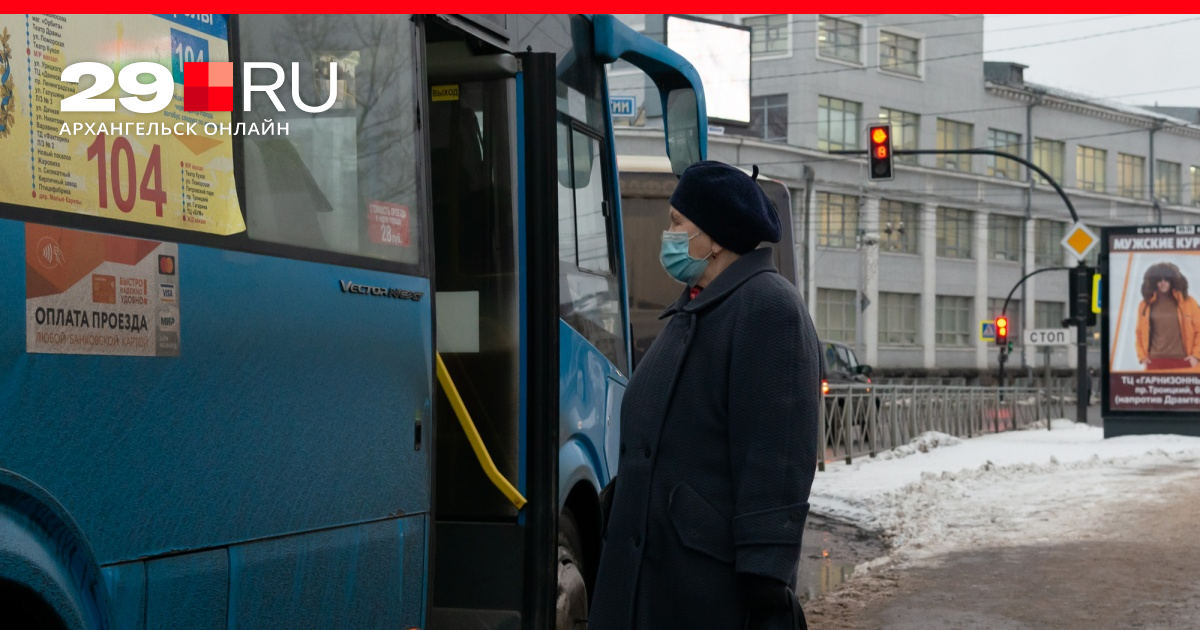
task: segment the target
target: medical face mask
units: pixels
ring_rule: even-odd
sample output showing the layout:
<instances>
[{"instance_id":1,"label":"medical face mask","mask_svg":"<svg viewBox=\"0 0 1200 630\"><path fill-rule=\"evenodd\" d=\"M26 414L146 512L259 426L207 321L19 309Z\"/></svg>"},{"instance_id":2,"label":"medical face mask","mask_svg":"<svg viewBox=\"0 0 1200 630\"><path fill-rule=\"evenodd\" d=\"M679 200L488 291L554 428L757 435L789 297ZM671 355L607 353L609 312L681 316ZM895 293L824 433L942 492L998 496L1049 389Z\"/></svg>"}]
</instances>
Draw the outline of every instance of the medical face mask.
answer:
<instances>
[{"instance_id":1,"label":"medical face mask","mask_svg":"<svg viewBox=\"0 0 1200 630\"><path fill-rule=\"evenodd\" d=\"M667 273L674 278L690 287L701 277L708 265L708 257L697 259L689 255L689 241L700 233L688 237L687 232L664 231L662 237L662 246L660 256L660 261Z\"/></svg>"}]
</instances>

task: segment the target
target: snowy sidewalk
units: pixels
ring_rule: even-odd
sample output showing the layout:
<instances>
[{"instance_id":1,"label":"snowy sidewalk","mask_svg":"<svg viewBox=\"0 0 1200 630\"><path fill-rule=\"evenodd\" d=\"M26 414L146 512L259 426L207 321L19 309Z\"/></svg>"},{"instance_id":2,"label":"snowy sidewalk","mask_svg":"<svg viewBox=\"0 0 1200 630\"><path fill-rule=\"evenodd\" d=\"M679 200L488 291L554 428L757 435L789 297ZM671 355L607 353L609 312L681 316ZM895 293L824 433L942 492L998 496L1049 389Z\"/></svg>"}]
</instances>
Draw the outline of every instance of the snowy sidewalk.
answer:
<instances>
[{"instance_id":1,"label":"snowy sidewalk","mask_svg":"<svg viewBox=\"0 0 1200 630\"><path fill-rule=\"evenodd\" d=\"M817 473L810 498L812 511L881 533L897 551L934 553L949 551L963 544L1002 544L1010 537L1024 541L1074 532L1069 519L1055 518L1050 532L1037 525L1051 520L1039 517L1045 511L1087 510L1102 502L1119 499L1127 493L1142 493L1153 480L1137 470L1182 463L1185 469L1200 470L1200 438L1166 435L1126 436L1104 440L1102 429L1057 419L1049 432L1044 428L994 434L963 440L944 434L926 433L909 445L848 465L841 462L827 464L827 471Z\"/></svg>"},{"instance_id":2,"label":"snowy sidewalk","mask_svg":"<svg viewBox=\"0 0 1200 630\"><path fill-rule=\"evenodd\" d=\"M1055 420L1052 430L1024 430L962 440L943 434L925 434L914 443L849 466L836 462L817 475L810 498L813 513L831 516L877 532L891 545L885 556L858 565L848 583L807 605L811 627L850 630L906 630L1169 627L1197 627L1200 611L1200 549L1194 541L1200 516L1200 439L1169 435L1129 436L1104 440L1102 429Z\"/></svg>"}]
</instances>

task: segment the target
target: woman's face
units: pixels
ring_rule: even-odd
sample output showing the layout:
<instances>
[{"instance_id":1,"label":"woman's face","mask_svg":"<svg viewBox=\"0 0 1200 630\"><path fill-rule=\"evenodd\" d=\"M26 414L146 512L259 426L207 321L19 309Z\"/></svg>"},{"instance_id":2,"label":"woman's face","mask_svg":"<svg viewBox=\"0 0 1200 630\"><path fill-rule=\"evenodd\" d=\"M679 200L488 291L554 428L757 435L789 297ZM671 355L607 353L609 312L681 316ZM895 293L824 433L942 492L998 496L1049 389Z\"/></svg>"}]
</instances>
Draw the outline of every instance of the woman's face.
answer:
<instances>
[{"instance_id":1,"label":"woman's face","mask_svg":"<svg viewBox=\"0 0 1200 630\"><path fill-rule=\"evenodd\" d=\"M1172 288L1170 279L1163 278L1158 280L1156 284L1157 288L1160 293L1168 293Z\"/></svg>"},{"instance_id":2,"label":"woman's face","mask_svg":"<svg viewBox=\"0 0 1200 630\"><path fill-rule=\"evenodd\" d=\"M675 232L684 232L690 237L689 246L689 254L694 258L701 259L710 255L712 251L712 240L691 221L674 208L669 207L669 222L668 231Z\"/></svg>"}]
</instances>

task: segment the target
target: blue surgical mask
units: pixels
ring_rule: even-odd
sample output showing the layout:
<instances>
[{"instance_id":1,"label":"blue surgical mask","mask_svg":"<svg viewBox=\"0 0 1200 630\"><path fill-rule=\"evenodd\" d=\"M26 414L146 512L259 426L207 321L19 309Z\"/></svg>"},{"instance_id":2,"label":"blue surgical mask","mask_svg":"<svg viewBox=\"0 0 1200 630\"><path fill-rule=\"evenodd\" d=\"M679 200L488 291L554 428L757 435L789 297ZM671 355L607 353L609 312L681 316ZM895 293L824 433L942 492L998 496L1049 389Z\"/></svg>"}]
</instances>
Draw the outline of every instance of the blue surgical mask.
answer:
<instances>
[{"instance_id":1,"label":"blue surgical mask","mask_svg":"<svg viewBox=\"0 0 1200 630\"><path fill-rule=\"evenodd\" d=\"M688 237L687 232L664 231L662 237L662 247L660 255L660 261L668 274L674 278L690 287L702 276L708 265L708 257L697 259L691 256L689 252L689 241L700 233Z\"/></svg>"}]
</instances>

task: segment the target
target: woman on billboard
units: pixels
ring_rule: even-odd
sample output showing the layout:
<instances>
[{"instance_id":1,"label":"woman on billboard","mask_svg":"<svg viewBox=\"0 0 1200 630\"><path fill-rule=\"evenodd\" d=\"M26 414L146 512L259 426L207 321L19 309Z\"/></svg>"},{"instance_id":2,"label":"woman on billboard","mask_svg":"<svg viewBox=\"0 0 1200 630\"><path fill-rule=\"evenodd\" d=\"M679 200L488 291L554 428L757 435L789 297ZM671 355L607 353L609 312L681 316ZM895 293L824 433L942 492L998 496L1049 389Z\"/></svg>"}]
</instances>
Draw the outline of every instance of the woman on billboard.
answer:
<instances>
[{"instance_id":1,"label":"woman on billboard","mask_svg":"<svg viewBox=\"0 0 1200 630\"><path fill-rule=\"evenodd\" d=\"M1142 289L1143 300L1139 307L1136 331L1137 354L1139 363L1147 370L1170 370L1195 368L1200 362L1200 307L1194 298L1188 295L1188 282L1176 265L1165 261L1151 266L1145 273Z\"/></svg>"}]
</instances>

